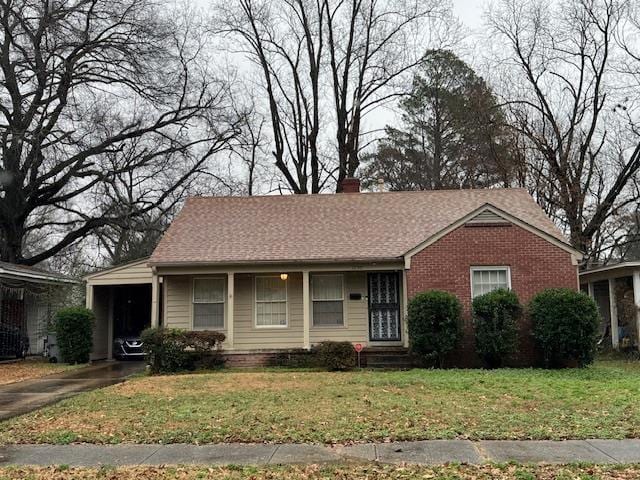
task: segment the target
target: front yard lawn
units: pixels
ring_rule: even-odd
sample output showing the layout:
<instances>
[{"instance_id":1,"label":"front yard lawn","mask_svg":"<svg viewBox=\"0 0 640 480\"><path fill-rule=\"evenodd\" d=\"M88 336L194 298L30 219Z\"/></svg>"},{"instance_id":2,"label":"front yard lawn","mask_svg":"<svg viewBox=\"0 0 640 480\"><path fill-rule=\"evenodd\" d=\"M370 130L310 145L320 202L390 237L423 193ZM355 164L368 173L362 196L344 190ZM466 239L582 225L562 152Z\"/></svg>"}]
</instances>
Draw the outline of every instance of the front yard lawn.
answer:
<instances>
[{"instance_id":1,"label":"front yard lawn","mask_svg":"<svg viewBox=\"0 0 640 480\"><path fill-rule=\"evenodd\" d=\"M14 362L3 362L0 366L0 385L3 385L20 381L41 377L82 367L83 365L71 365L59 363L49 363L45 358L28 358Z\"/></svg>"},{"instance_id":2,"label":"front yard lawn","mask_svg":"<svg viewBox=\"0 0 640 480\"><path fill-rule=\"evenodd\" d=\"M0 468L0 480L20 478L39 480L99 479L104 480L174 479L249 480L348 480L356 479L377 480L453 480L464 479L487 480L592 480L609 479L628 480L637 479L640 475L640 466L582 466L578 465L562 466L540 465L536 466L500 465L467 466L453 465L438 467L423 467L413 466L401 467L374 465L346 465L342 466L315 466L265 467L261 468L243 467L127 467L115 468L103 467L98 469L84 468L44 467Z\"/></svg>"},{"instance_id":3,"label":"front yard lawn","mask_svg":"<svg viewBox=\"0 0 640 480\"><path fill-rule=\"evenodd\" d=\"M589 368L556 371L507 369L494 371L472 370L449 370L371 371L336 373L282 370L257 371L223 371L201 374L133 378L125 383L83 394L50 407L0 424L0 443L57 443L80 442L107 443L132 442L140 443L283 442L341 443L371 441L460 438L481 439L564 439L640 437L640 364L617 361L602 361Z\"/></svg>"}]
</instances>

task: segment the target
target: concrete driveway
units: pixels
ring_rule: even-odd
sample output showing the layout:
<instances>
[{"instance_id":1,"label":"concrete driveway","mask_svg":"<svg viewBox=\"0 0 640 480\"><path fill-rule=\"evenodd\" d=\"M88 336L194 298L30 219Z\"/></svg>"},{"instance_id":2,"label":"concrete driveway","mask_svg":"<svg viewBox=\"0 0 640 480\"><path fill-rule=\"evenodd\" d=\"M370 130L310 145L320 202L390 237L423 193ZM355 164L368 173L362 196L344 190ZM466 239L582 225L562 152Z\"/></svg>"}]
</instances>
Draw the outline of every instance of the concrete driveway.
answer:
<instances>
[{"instance_id":1,"label":"concrete driveway","mask_svg":"<svg viewBox=\"0 0 640 480\"><path fill-rule=\"evenodd\" d=\"M130 375L144 370L145 362L128 362L100 362L85 368L24 381L0 386L0 421L26 413L80 393L122 382Z\"/></svg>"}]
</instances>

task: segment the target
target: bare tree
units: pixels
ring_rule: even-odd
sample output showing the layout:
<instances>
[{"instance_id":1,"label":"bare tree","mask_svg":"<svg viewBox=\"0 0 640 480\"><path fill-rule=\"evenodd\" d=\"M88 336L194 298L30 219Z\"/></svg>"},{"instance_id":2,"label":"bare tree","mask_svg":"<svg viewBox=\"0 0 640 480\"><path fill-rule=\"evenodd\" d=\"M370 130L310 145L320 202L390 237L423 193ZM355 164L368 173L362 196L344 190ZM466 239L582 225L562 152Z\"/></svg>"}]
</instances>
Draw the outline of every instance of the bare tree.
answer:
<instances>
[{"instance_id":1,"label":"bare tree","mask_svg":"<svg viewBox=\"0 0 640 480\"><path fill-rule=\"evenodd\" d=\"M227 176L232 184L228 185L230 194L238 193L244 195L252 196L256 193L257 189L269 183L267 178L269 174L267 165L269 156L268 148L268 140L266 134L268 118L259 113L256 100L259 96L253 91L244 91L245 103L239 100L240 94L237 95L234 104L238 117L242 119L239 129L239 134L231 145L229 169L232 170L234 165L240 165L241 172L232 172Z\"/></svg>"},{"instance_id":2,"label":"bare tree","mask_svg":"<svg viewBox=\"0 0 640 480\"><path fill-rule=\"evenodd\" d=\"M363 118L377 107L404 92L405 75L418 65L430 32L428 21L443 14L437 7L448 5L430 0L360 0L338 1L323 0L327 14L326 25L335 112L337 149L339 162L337 178L337 188L339 192L343 178L354 175L360 164L360 156Z\"/></svg>"},{"instance_id":3,"label":"bare tree","mask_svg":"<svg viewBox=\"0 0 640 480\"><path fill-rule=\"evenodd\" d=\"M565 0L557 4L538 0L502 0L489 16L493 32L509 45L507 58L502 59L512 75L507 78L512 87L505 95L510 110L512 126L526 142L529 182L540 204L566 227L573 246L596 255L593 243L602 227L614 213L639 200L629 185L640 169L640 148L636 145L616 146L617 139L612 133L625 126L621 115L615 110L622 94L617 83L616 64L620 49L616 48L615 33L628 12L626 2L615 0Z\"/></svg>"},{"instance_id":4,"label":"bare tree","mask_svg":"<svg viewBox=\"0 0 640 480\"><path fill-rule=\"evenodd\" d=\"M326 180L320 160L318 142L320 130L320 74L324 43L321 25L325 7L321 2L313 0L285 0L274 2L267 0L241 0L236 4L220 6L224 20L222 31L242 40L240 52L245 53L257 65L267 98L273 141L273 153L275 164L293 193L318 193L323 187Z\"/></svg>"},{"instance_id":5,"label":"bare tree","mask_svg":"<svg viewBox=\"0 0 640 480\"><path fill-rule=\"evenodd\" d=\"M353 176L359 165L364 117L382 104L405 91L406 74L416 65L432 30L429 22L450 6L434 0L240 0L238 7L221 5L225 31L241 41L244 48L231 50L246 54L257 65L268 102L275 163L293 193L317 193L326 187L328 181L336 179L338 190L345 176ZM333 141L325 134L331 155L321 153L322 133L335 130Z\"/></svg>"},{"instance_id":6,"label":"bare tree","mask_svg":"<svg viewBox=\"0 0 640 480\"><path fill-rule=\"evenodd\" d=\"M133 216L143 216L158 208L169 208L194 175L206 170L207 161L235 134L235 126L226 109L227 84L216 79L199 60L204 40L189 16L168 10L161 0L73 0L62 2L43 0L0 0L0 67L3 71L0 86L1 185L0 196L0 259L31 265L52 257L93 232L108 225L123 225ZM117 202L108 201L119 196L119 177L131 175L133 188L125 214ZM26 244L27 238L45 238L40 244Z\"/></svg>"}]
</instances>

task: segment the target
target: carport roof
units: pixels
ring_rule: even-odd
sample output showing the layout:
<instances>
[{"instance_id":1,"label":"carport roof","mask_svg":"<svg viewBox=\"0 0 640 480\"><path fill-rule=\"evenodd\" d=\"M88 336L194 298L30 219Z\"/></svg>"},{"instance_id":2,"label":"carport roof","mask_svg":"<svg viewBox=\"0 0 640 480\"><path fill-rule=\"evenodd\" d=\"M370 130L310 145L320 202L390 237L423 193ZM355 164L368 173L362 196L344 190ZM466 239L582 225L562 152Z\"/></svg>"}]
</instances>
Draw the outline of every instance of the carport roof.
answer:
<instances>
[{"instance_id":1,"label":"carport roof","mask_svg":"<svg viewBox=\"0 0 640 480\"><path fill-rule=\"evenodd\" d=\"M106 268L102 268L96 271L82 277L82 280L87 281L94 279L98 277L123 270L126 270L132 267L141 266L146 268L150 257L143 257L138 259L127 262ZM149 267L149 275L151 270Z\"/></svg>"}]
</instances>

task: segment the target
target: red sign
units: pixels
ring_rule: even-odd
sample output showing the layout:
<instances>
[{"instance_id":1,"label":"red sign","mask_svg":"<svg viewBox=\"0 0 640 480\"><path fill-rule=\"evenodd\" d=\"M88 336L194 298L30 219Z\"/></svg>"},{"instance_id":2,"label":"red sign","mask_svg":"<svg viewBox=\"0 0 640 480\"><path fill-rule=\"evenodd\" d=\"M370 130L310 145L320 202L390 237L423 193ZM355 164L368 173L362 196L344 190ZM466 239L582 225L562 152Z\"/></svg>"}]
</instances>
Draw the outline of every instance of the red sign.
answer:
<instances>
[{"instance_id":1,"label":"red sign","mask_svg":"<svg viewBox=\"0 0 640 480\"><path fill-rule=\"evenodd\" d=\"M356 352L359 353L363 350L363 345L360 343L356 343L354 346Z\"/></svg>"}]
</instances>

